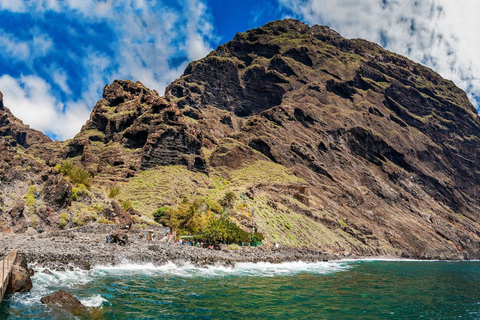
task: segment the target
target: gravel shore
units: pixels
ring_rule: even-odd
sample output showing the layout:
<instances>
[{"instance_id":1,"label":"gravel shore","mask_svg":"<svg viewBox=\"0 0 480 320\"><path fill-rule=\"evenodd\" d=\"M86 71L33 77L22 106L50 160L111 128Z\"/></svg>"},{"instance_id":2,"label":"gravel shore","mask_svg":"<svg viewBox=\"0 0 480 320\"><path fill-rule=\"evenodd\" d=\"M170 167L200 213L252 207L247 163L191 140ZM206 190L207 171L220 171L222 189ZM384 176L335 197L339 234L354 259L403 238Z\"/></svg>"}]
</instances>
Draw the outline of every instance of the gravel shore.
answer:
<instances>
[{"instance_id":1,"label":"gravel shore","mask_svg":"<svg viewBox=\"0 0 480 320\"><path fill-rule=\"evenodd\" d=\"M0 256L8 253L11 249L15 248L26 257L29 264L54 270L63 270L75 268L88 269L96 265L116 265L124 263L132 263L161 265L170 262L180 264L188 262L198 266L221 264L230 266L240 262L265 262L278 263L292 261L314 262L318 261L335 260L342 258L341 256L309 250L286 248L277 248L271 249L264 246L256 247L244 247L238 250L214 250L194 247L186 245L171 245L155 241L151 242L144 239L140 239L130 236L128 245L124 246L105 242L105 235L99 235L88 233L75 232L68 234L38 234L34 235L18 234L0 234Z\"/></svg>"}]
</instances>

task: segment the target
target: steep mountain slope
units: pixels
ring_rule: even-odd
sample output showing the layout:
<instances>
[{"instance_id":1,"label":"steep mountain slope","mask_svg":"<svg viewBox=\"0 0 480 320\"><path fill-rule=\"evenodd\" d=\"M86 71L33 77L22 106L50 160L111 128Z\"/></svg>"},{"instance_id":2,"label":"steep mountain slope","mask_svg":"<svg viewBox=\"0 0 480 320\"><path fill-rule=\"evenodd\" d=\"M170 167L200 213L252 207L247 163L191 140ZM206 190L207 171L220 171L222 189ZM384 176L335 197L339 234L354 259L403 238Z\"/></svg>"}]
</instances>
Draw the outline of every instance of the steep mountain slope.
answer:
<instances>
[{"instance_id":1,"label":"steep mountain slope","mask_svg":"<svg viewBox=\"0 0 480 320\"><path fill-rule=\"evenodd\" d=\"M170 84L163 97L138 82L116 81L105 88L103 97L96 105L89 120L75 138L63 144L56 142L35 145L27 150L53 165L68 157L82 164L95 175L95 183L102 188L116 183L122 187L121 197L132 201L141 214L151 215L155 208L178 203L184 196L218 200L228 191L234 191L239 197L231 213L232 219L248 227L254 224L267 236L266 242L331 251L370 255L387 254L429 258L480 258L480 166L476 158L480 150L480 119L463 91L431 70L364 40L347 40L328 27L307 25L295 20L276 21L237 36L202 59L191 63L181 78Z\"/></svg>"}]
</instances>

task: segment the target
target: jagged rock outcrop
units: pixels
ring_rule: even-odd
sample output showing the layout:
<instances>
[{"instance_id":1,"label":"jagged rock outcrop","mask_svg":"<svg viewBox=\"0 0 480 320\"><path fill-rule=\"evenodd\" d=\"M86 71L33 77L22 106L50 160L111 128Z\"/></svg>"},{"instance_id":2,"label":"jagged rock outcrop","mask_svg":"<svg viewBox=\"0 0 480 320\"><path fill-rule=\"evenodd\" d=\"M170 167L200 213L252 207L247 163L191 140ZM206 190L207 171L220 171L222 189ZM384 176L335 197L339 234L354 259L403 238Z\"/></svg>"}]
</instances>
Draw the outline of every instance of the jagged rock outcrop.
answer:
<instances>
[{"instance_id":1,"label":"jagged rock outcrop","mask_svg":"<svg viewBox=\"0 0 480 320\"><path fill-rule=\"evenodd\" d=\"M69 158L80 157L81 163L99 176L115 177L117 179L132 177L138 171L160 166L177 164L186 165L189 169L203 172L207 171L205 158L201 150L202 144L201 133L188 123L180 113L176 105L160 97L156 91L148 89L138 82L116 80L110 85L105 87L103 97L95 106L90 119L85 125L82 130L66 147L64 156Z\"/></svg>"}]
</instances>

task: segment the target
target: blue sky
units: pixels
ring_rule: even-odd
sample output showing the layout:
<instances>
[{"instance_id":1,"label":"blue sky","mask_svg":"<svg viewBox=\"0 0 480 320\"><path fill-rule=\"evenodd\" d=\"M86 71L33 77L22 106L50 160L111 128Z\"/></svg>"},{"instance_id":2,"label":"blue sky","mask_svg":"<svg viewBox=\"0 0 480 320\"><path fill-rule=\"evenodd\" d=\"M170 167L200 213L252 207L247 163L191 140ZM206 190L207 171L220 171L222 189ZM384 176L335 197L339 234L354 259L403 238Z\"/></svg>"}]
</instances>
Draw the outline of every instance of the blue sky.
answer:
<instances>
[{"instance_id":1,"label":"blue sky","mask_svg":"<svg viewBox=\"0 0 480 320\"><path fill-rule=\"evenodd\" d=\"M477 108L480 95L480 37L477 33L480 27L477 17L480 12L480 2L475 0L459 0L455 2L444 0L405 1L381 0L269 0L262 1L200 0L0 0L0 90L4 95L5 104L24 122L54 138L61 139L72 138L86 121L96 101L100 99L103 87L116 79L138 80L162 94L169 83L181 75L188 62L201 58L221 44L232 39L235 33L261 26L270 21L293 16L309 24L327 24L348 38L359 37L380 43L389 50L405 55L432 68L467 91L471 101Z\"/></svg>"}]
</instances>

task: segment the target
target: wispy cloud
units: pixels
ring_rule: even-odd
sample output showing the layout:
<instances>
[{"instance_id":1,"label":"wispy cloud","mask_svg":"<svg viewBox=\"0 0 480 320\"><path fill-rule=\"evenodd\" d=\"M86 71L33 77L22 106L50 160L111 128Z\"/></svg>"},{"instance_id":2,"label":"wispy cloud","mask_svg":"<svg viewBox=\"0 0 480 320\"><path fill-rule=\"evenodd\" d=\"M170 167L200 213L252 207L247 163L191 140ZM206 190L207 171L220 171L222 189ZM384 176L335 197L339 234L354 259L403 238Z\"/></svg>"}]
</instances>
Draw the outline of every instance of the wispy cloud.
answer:
<instances>
[{"instance_id":1,"label":"wispy cloud","mask_svg":"<svg viewBox=\"0 0 480 320\"><path fill-rule=\"evenodd\" d=\"M326 24L340 32L343 36L351 38L362 38L379 43L389 50L405 55L413 60L429 66L446 78L451 80L466 91L472 102L478 109L478 102L480 98L480 58L480 21L477 16L480 11L480 2L475 0L450 1L446 0L427 0L423 1L411 0L400 1L394 0L279 0L280 4L289 9L293 15L312 24Z\"/></svg>"},{"instance_id":2,"label":"wispy cloud","mask_svg":"<svg viewBox=\"0 0 480 320\"><path fill-rule=\"evenodd\" d=\"M30 54L30 47L28 44L28 42L22 41L17 38L12 34L4 31L5 30L0 29L0 54L5 58L9 58L13 60L25 60L29 58Z\"/></svg>"},{"instance_id":3,"label":"wispy cloud","mask_svg":"<svg viewBox=\"0 0 480 320\"><path fill-rule=\"evenodd\" d=\"M0 0L0 55L6 60L14 60L17 65L1 77L0 89L4 94L5 103L13 113L30 125L60 139L71 138L88 118L90 109L100 97L105 84L119 78L137 80L162 93L167 85L181 74L189 61L203 57L210 51L215 38L209 10L203 0L174 1L136 0L22 0ZM3 22L2 15L29 26L29 32ZM48 119L55 119L59 125ZM37 101L42 101L41 106L37 105ZM39 89L45 90L41 96ZM5 69L9 68L4 62Z\"/></svg>"}]
</instances>

